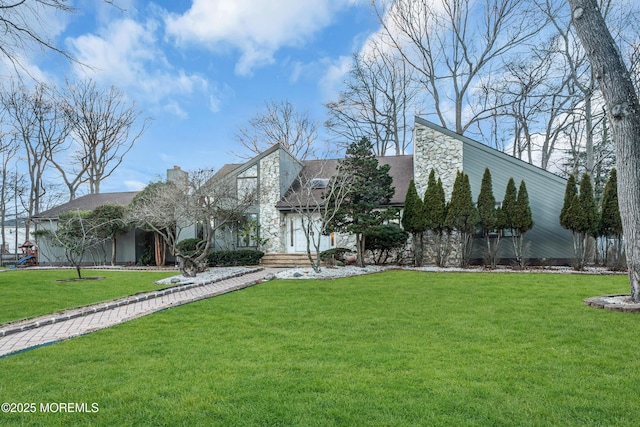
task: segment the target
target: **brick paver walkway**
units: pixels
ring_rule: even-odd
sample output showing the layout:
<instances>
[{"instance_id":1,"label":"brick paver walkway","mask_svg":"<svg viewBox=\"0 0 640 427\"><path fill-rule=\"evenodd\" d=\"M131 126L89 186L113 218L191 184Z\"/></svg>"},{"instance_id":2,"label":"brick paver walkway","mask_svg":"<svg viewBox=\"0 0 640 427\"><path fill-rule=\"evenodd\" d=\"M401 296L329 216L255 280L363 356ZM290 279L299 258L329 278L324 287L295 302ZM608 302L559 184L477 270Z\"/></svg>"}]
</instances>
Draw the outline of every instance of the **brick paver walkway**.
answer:
<instances>
[{"instance_id":1,"label":"brick paver walkway","mask_svg":"<svg viewBox=\"0 0 640 427\"><path fill-rule=\"evenodd\" d=\"M75 337L131 320L168 308L227 293L260 283L266 276L278 270L266 268L261 270L240 276L226 279L205 285L176 287L175 291L151 292L131 297L126 304L114 303L107 303L89 310L81 310L65 314L64 318L54 319L50 316L43 316L26 325L24 331L8 330L3 330L0 339L0 357L14 353Z\"/></svg>"}]
</instances>

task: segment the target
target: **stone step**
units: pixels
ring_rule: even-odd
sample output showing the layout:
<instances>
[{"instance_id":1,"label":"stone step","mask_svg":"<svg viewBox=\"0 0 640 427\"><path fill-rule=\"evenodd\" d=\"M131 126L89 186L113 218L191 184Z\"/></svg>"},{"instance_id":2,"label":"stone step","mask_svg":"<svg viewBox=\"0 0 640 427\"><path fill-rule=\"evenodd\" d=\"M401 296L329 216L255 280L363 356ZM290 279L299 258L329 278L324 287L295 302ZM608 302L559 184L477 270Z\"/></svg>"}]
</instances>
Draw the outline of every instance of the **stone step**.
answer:
<instances>
[{"instance_id":1,"label":"stone step","mask_svg":"<svg viewBox=\"0 0 640 427\"><path fill-rule=\"evenodd\" d=\"M288 267L305 267L310 265L309 259L306 254L265 254L261 261L261 265L269 266Z\"/></svg>"}]
</instances>

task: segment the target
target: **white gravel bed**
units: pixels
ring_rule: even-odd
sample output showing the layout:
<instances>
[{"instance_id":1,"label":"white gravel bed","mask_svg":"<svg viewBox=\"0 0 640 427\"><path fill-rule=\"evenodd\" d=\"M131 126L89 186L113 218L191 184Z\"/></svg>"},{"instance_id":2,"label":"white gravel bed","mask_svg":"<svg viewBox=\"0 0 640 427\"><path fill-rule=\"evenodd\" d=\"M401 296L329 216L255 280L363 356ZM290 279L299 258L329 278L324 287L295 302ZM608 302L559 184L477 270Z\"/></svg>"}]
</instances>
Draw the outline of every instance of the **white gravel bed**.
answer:
<instances>
[{"instance_id":1,"label":"white gravel bed","mask_svg":"<svg viewBox=\"0 0 640 427\"><path fill-rule=\"evenodd\" d=\"M275 276L278 279L329 279L353 276L358 275L374 273L386 270L389 267L377 266L373 265L371 266L366 266L363 268L355 266L334 267L330 268L326 267L322 267L320 272L315 272L311 267L301 268L292 268L276 273Z\"/></svg>"},{"instance_id":2,"label":"white gravel bed","mask_svg":"<svg viewBox=\"0 0 640 427\"><path fill-rule=\"evenodd\" d=\"M155 282L156 284L165 285L202 284L240 275L240 274L252 272L256 270L256 268L246 267L220 267L216 268L211 268L207 271L200 273L195 277L187 277L180 275L170 277Z\"/></svg>"},{"instance_id":3,"label":"white gravel bed","mask_svg":"<svg viewBox=\"0 0 640 427\"><path fill-rule=\"evenodd\" d=\"M481 273L547 273L570 274L627 274L624 272L613 272L601 267L591 267L587 268L583 271L575 271L569 267L559 267L531 268L523 270L501 267L494 269L488 269L481 267L471 267L467 268L427 266L421 267L397 266L384 266L368 265L363 268L356 266L332 267L333 268L322 267L321 271L317 274L311 267L299 268L290 268L277 273L275 277L279 279L327 279L345 277L378 272L393 269L399 269L428 272L458 272Z\"/></svg>"}]
</instances>

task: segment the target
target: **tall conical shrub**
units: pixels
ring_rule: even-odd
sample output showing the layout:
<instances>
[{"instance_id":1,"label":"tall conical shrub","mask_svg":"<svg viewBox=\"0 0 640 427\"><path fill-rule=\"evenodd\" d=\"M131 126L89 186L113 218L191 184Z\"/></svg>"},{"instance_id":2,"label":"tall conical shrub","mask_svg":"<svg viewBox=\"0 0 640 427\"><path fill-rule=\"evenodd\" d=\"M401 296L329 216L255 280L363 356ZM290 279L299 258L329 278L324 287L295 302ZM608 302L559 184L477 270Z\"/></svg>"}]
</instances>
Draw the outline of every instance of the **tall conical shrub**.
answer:
<instances>
[{"instance_id":1,"label":"tall conical shrub","mask_svg":"<svg viewBox=\"0 0 640 427\"><path fill-rule=\"evenodd\" d=\"M445 266L450 250L449 230L445 226L445 221L447 212L447 208L443 186L440 177L436 182L435 171L431 170L428 181L427 188L425 192L423 204L423 216L425 220L427 230L430 231L433 242L433 246L436 265L441 266Z\"/></svg>"},{"instance_id":2,"label":"tall conical shrub","mask_svg":"<svg viewBox=\"0 0 640 427\"><path fill-rule=\"evenodd\" d=\"M409 184L405 200L402 218L402 225L405 231L412 234L412 240L414 256L414 265L421 266L423 262L423 234L426 229L426 223L423 210L423 203L417 192L414 180L412 179Z\"/></svg>"},{"instance_id":3,"label":"tall conical shrub","mask_svg":"<svg viewBox=\"0 0 640 427\"><path fill-rule=\"evenodd\" d=\"M445 226L458 232L460 238L459 249L459 259L461 268L469 265L472 245L473 234L479 219L477 210L473 203L468 175L462 172L458 172L454 185L450 203L448 204Z\"/></svg>"},{"instance_id":4,"label":"tall conical shrub","mask_svg":"<svg viewBox=\"0 0 640 427\"><path fill-rule=\"evenodd\" d=\"M484 257L486 266L495 268L497 263L498 247L500 241L500 237L499 233L495 233L497 224L497 216L496 201L493 194L492 181L490 170L486 168L482 179L480 191L477 202L477 207L479 219L478 225L481 229L486 244Z\"/></svg>"}]
</instances>

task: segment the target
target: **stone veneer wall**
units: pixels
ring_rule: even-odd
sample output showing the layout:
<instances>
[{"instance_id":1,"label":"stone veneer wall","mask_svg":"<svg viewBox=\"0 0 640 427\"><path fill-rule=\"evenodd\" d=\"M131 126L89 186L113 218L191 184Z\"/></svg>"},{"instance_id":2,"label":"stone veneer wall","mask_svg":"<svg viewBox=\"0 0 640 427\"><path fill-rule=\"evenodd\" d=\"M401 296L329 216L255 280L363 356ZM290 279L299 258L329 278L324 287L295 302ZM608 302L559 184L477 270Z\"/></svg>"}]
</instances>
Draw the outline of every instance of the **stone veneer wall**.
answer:
<instances>
[{"instance_id":1,"label":"stone veneer wall","mask_svg":"<svg viewBox=\"0 0 640 427\"><path fill-rule=\"evenodd\" d=\"M446 200L450 199L457 171L463 171L463 142L459 140L418 123L415 123L414 148L414 180L418 194L423 197L427 187L428 179L431 169L435 171L436 179L441 178ZM448 258L448 265L454 266L458 264L458 249L459 237L454 232L451 236L451 251ZM425 240L424 262L432 265L435 261L435 254L433 248L432 236L427 235Z\"/></svg>"},{"instance_id":2,"label":"stone veneer wall","mask_svg":"<svg viewBox=\"0 0 640 427\"><path fill-rule=\"evenodd\" d=\"M455 138L449 136L427 127L419 123L415 123L414 148L414 180L418 194L422 197L427 187L428 179L431 169L435 170L436 177L441 179L442 181L446 199L449 200L451 195L457 171L462 171L463 167L463 142Z\"/></svg>"},{"instance_id":3,"label":"stone veneer wall","mask_svg":"<svg viewBox=\"0 0 640 427\"><path fill-rule=\"evenodd\" d=\"M259 167L259 208L260 238L267 239L267 243L261 248L266 253L285 253L284 236L284 227L281 227L282 219L280 213L275 206L280 197L280 150L277 150L260 160Z\"/></svg>"}]
</instances>

